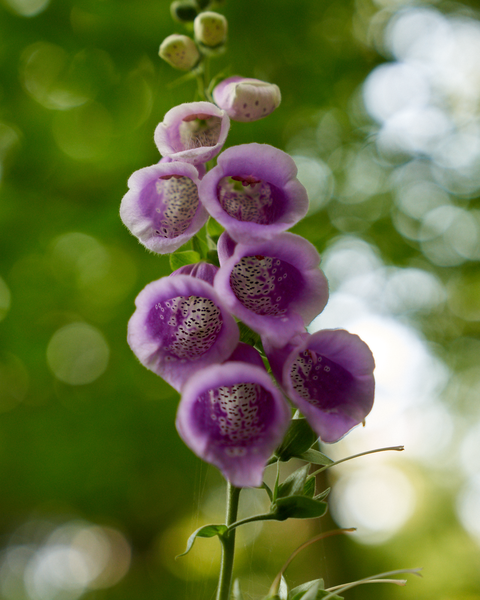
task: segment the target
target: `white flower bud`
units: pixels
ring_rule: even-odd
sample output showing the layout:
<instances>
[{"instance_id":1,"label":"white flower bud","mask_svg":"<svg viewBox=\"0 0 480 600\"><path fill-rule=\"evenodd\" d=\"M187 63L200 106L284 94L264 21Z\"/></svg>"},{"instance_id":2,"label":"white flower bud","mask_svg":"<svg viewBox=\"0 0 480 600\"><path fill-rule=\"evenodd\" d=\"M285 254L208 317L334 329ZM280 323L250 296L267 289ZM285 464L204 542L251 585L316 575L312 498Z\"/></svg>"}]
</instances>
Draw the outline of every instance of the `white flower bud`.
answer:
<instances>
[{"instance_id":1,"label":"white flower bud","mask_svg":"<svg viewBox=\"0 0 480 600\"><path fill-rule=\"evenodd\" d=\"M230 118L236 121L245 122L255 121L271 114L279 105L281 101L281 95L280 90L277 85L254 79L235 76L226 79L216 86L213 92L213 97L216 104L228 114Z\"/></svg>"},{"instance_id":2,"label":"white flower bud","mask_svg":"<svg viewBox=\"0 0 480 600\"><path fill-rule=\"evenodd\" d=\"M192 69L198 62L200 58L199 52L193 40L186 35L172 34L166 38L162 43L159 50L159 56L167 62L174 68L187 71Z\"/></svg>"},{"instance_id":3,"label":"white flower bud","mask_svg":"<svg viewBox=\"0 0 480 600\"><path fill-rule=\"evenodd\" d=\"M226 41L227 31L227 21L225 17L219 13L207 11L199 14L194 21L194 32L196 40L207 47L215 47L221 45Z\"/></svg>"}]
</instances>

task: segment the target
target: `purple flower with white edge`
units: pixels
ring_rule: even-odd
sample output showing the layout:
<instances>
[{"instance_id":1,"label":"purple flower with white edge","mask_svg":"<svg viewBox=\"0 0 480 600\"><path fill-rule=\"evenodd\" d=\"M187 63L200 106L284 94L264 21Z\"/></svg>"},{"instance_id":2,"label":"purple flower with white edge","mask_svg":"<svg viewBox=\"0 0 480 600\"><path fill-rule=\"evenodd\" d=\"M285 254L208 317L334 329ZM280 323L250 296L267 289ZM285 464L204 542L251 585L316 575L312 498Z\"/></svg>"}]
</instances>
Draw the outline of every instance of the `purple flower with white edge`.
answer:
<instances>
[{"instance_id":1,"label":"purple flower with white edge","mask_svg":"<svg viewBox=\"0 0 480 600\"><path fill-rule=\"evenodd\" d=\"M121 200L120 215L123 222L133 235L149 250L161 254L172 253L194 236L203 226L208 218L208 214L199 200L198 188L200 180L198 170L192 165L187 163L161 160L158 164L140 169L132 174L128 181L129 190Z\"/></svg>"},{"instance_id":2,"label":"purple flower with white edge","mask_svg":"<svg viewBox=\"0 0 480 600\"><path fill-rule=\"evenodd\" d=\"M212 217L220 223L235 241L267 239L290 228L306 215L308 208L308 198L305 188L296 178L297 168L292 158L284 152L267 144L252 143L228 148L218 158L217 166L208 172L201 181L199 193L202 202Z\"/></svg>"},{"instance_id":3,"label":"purple flower with white edge","mask_svg":"<svg viewBox=\"0 0 480 600\"><path fill-rule=\"evenodd\" d=\"M305 326L322 311L328 301L328 283L324 274L319 268L320 256L312 244L300 236L289 233L282 233L268 241L236 245L233 253L222 265L215 279L214 286L224 303L238 319L263 336L274 338L276 346L284 346L296 333L305 331Z\"/></svg>"},{"instance_id":4,"label":"purple flower with white edge","mask_svg":"<svg viewBox=\"0 0 480 600\"><path fill-rule=\"evenodd\" d=\"M173 277L164 277L147 285L136 298L136 309L128 324L128 343L142 364L163 378L176 389L180 390L187 379L195 372L209 365L225 361L233 352L239 342L239 331L236 322L224 306L211 284L190 275L177 275Z\"/></svg>"},{"instance_id":5,"label":"purple flower with white edge","mask_svg":"<svg viewBox=\"0 0 480 600\"><path fill-rule=\"evenodd\" d=\"M208 283L213 286L215 276L219 269L217 266L210 263L203 262L199 262L193 264L185 265L176 270L169 275L169 277L180 275L188 275L202 280Z\"/></svg>"},{"instance_id":6,"label":"purple flower with white edge","mask_svg":"<svg viewBox=\"0 0 480 600\"><path fill-rule=\"evenodd\" d=\"M225 111L232 120L242 122L249 122L258 120L267 116L273 112L280 104L281 100L281 95L280 90L277 85L250 78L245 78L238 76L233 76L224 80L215 87L213 91L213 97L217 105Z\"/></svg>"},{"instance_id":7,"label":"purple flower with white edge","mask_svg":"<svg viewBox=\"0 0 480 600\"><path fill-rule=\"evenodd\" d=\"M183 389L176 420L177 429L184 442L201 458L219 468L226 479L236 487L259 487L262 483L264 470L269 458L281 442L289 424L291 412L286 400L274 384L264 368L248 362L228 361L221 365L210 366L192 375Z\"/></svg>"},{"instance_id":8,"label":"purple flower with white edge","mask_svg":"<svg viewBox=\"0 0 480 600\"><path fill-rule=\"evenodd\" d=\"M306 418L312 428L324 442L331 443L336 442L354 427L362 422L371 410L374 398L374 359L369 348L359 337L344 330L321 330L311 335L307 333L301 334L294 339L284 348L275 347L270 340L264 339L263 344L275 377L280 383L288 396Z\"/></svg>"},{"instance_id":9,"label":"purple flower with white edge","mask_svg":"<svg viewBox=\"0 0 480 600\"><path fill-rule=\"evenodd\" d=\"M221 150L226 139L230 125L230 120L227 114L211 102L194 102L181 104L173 108L166 113L163 121L155 128L154 139L160 153L165 157L170 157L175 160L196 164L205 163L217 155Z\"/></svg>"}]
</instances>

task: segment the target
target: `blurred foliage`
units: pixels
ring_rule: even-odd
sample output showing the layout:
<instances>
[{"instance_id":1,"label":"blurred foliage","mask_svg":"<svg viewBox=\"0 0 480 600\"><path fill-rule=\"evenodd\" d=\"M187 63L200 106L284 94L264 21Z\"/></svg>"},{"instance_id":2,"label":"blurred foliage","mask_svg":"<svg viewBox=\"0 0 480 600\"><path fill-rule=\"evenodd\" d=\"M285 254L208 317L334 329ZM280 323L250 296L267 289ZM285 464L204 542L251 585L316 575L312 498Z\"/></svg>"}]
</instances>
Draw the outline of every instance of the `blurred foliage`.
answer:
<instances>
[{"instance_id":1,"label":"blurred foliage","mask_svg":"<svg viewBox=\"0 0 480 600\"><path fill-rule=\"evenodd\" d=\"M165 0L2 0L0 7L0 475L0 546L20 543L11 535L27 522L63 523L76 518L119 530L132 547L132 565L127 575L117 585L86 592L84 598L133 599L211 598L214 589L218 558L217 540L199 540L185 563L173 561L196 526L222 517L223 490L219 474L203 464L181 443L173 426L178 396L167 384L138 364L126 343L126 328L136 294L149 282L171 272L168 257L148 254L124 228L117 213L129 174L160 159L153 141L154 128L171 106L194 99L195 82L172 86L178 74L157 58L158 47L165 36L183 29L171 20L169 5ZM362 201L348 202L338 194L350 175L349 166L367 154L376 178L386 182L400 163L376 155L373 122L359 107L360 87L373 68L383 62L371 23L385 23L401 3L387 7L364 0L243 0L228 0L219 9L229 20L229 51L213 63L218 71L273 81L282 89L282 106L267 119L253 123L232 123L228 144L265 142L328 165L336 186L323 179L323 194L331 198L294 229L324 251L342 234L357 236L377 248L385 266L415 267L434 274L447 288L449 300L415 315L415 323L455 374L449 398L460 418L478 422L479 290L478 258L445 265L430 261L419 242L402 234L397 226L392 184L375 184ZM361 546L349 539L333 539L307 550L291 569L292 585L322 576L330 586L394 568L425 566L424 581L411 581L406 589L360 588L347 593L353 599L480 600L479 548L459 525L454 508L457 480L412 463L413 476L423 482L423 498L415 514L401 532L381 546ZM248 581L245 598L265 593L290 551L315 533L307 523L269 523L252 546L246 533L238 553L238 574ZM76 365L75 346L92 343L95 352L88 365ZM0 598L23 599L5 583L5 570L0 570ZM479 207L479 197L452 196L455 207ZM266 500L265 492L257 491L245 495L252 510ZM466 5L444 4L441 10L475 16ZM81 338L68 337L74 323L80 324Z\"/></svg>"}]
</instances>

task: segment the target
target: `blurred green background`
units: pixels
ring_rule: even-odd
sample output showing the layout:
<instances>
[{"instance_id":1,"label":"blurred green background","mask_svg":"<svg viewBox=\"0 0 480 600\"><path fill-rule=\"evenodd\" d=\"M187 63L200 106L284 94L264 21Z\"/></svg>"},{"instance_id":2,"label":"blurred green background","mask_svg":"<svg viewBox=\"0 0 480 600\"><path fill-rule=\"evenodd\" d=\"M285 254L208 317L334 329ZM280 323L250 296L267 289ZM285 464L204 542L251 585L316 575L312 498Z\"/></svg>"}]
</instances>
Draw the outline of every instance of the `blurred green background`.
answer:
<instances>
[{"instance_id":1,"label":"blurred green background","mask_svg":"<svg viewBox=\"0 0 480 600\"><path fill-rule=\"evenodd\" d=\"M377 401L368 423L325 452L335 458L377 447L405 443L405 452L360 458L330 472L331 515L317 523L298 521L247 526L240 537L236 574L242 578L245 600L260 598L289 554L302 542L336 523L359 528L350 538L332 538L306 549L286 574L290 585L323 576L328 587L390 569L424 566L423 580L411 577L406 588L382 585L360 587L344 594L352 599L480 600L480 210L480 23L476 4L398 0L227 0L219 9L229 20L229 51L213 63L212 69L278 83L284 97L280 108L265 120L250 124L232 123L228 144L255 142L275 144L294 156L311 201L311 214L294 229L318 246L331 287L331 302L311 327L347 327L370 344L377 360ZM138 363L126 343L126 328L136 294L149 282L169 273L168 258L147 253L122 225L117 212L131 172L159 161L152 131L170 107L194 99L195 83L171 87L178 74L157 58L158 45L168 34L184 30L170 18L168 1L160 0L0 0L0 550L0 597L5 600L182 599L208 600L214 596L219 554L217 540L198 540L190 556L174 561L195 527L222 519L224 488L219 473L198 460L182 443L173 427L178 395ZM266 494L250 489L243 494L243 514L265 510Z\"/></svg>"}]
</instances>

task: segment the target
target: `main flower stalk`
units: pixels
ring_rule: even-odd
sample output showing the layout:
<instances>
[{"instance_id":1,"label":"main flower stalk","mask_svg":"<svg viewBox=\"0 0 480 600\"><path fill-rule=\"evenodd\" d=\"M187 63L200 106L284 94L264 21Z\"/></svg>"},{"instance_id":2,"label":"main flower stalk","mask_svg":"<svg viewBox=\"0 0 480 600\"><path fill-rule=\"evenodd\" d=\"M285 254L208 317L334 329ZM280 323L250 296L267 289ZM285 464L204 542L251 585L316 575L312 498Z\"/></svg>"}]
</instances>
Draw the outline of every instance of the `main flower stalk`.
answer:
<instances>
[{"instance_id":1,"label":"main flower stalk","mask_svg":"<svg viewBox=\"0 0 480 600\"><path fill-rule=\"evenodd\" d=\"M217 591L216 600L229 600L231 592L235 547L236 528L224 534L220 539L222 548L221 562L219 580ZM226 526L232 525L237 519L240 492L242 488L237 488L229 483L227 485L227 495Z\"/></svg>"}]
</instances>

